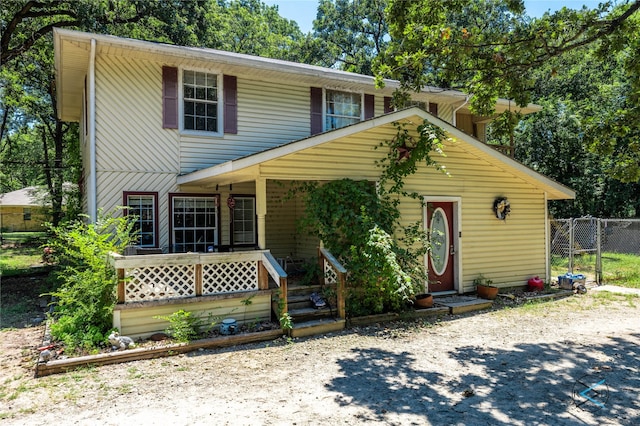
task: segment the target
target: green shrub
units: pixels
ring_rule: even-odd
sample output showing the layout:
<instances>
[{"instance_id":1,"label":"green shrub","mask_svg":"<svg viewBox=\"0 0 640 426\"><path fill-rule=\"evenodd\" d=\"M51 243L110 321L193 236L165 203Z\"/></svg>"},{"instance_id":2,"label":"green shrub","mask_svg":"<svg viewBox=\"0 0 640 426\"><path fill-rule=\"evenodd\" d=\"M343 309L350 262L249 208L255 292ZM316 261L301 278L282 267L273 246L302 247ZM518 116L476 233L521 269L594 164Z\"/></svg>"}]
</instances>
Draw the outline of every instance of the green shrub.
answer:
<instances>
[{"instance_id":1,"label":"green shrub","mask_svg":"<svg viewBox=\"0 0 640 426\"><path fill-rule=\"evenodd\" d=\"M384 152L384 157L375 163L382 170L377 186L370 182L345 179L322 184L312 183L302 184L291 193L304 192L305 215L300 222L301 227L322 240L326 248L340 260L349 271L346 306L348 316L357 316L392 311L398 311L410 306L407 302L417 292L426 291L427 276L422 260L429 249L427 236L420 223L401 226L399 206L401 198L413 199L417 206L424 206L420 195L404 188L405 178L416 173L421 166L431 166L447 174L446 168L431 157L434 152L444 157L443 149L444 131L425 120L419 124L394 123L397 132L392 139L381 142L377 148ZM404 235L394 240L395 235Z\"/></svg>"},{"instance_id":2,"label":"green shrub","mask_svg":"<svg viewBox=\"0 0 640 426\"><path fill-rule=\"evenodd\" d=\"M77 348L90 349L97 347L104 342L112 327L113 308L116 302L115 292L117 281L115 271L109 264L108 256L110 252L122 252L125 247L135 241L137 237L133 231L134 218L128 217L100 216L94 225L78 221L50 229L54 236L49 245L52 250L57 267L54 273L55 289L51 294L56 301L51 329L52 337L63 342L71 352Z\"/></svg>"},{"instance_id":3,"label":"green shrub","mask_svg":"<svg viewBox=\"0 0 640 426\"><path fill-rule=\"evenodd\" d=\"M347 288L346 310L350 317L402 310L408 306L407 300L423 287L426 278L421 260L426 250L426 238L419 225L403 228L404 236L396 241L391 236L398 227L399 212L394 201L377 193L375 186L368 182L345 179L318 186L312 184L304 186L306 213L300 224L304 228L320 238L327 249L343 262L349 273Z\"/></svg>"},{"instance_id":4,"label":"green shrub","mask_svg":"<svg viewBox=\"0 0 640 426\"><path fill-rule=\"evenodd\" d=\"M199 318L193 315L193 312L187 311L181 309L168 316L158 316L153 318L163 319L170 323L166 333L179 342L189 342L197 338L199 331Z\"/></svg>"}]
</instances>

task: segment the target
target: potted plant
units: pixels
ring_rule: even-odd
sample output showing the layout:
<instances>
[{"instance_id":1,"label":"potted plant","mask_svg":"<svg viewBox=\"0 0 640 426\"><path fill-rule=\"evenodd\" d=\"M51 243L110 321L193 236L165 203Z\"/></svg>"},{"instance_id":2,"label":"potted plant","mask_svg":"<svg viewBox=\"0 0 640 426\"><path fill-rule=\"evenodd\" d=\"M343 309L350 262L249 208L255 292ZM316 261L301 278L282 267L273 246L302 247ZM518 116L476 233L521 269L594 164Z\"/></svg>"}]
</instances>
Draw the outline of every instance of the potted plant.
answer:
<instances>
[{"instance_id":1,"label":"potted plant","mask_svg":"<svg viewBox=\"0 0 640 426\"><path fill-rule=\"evenodd\" d=\"M472 281L476 287L478 297L490 300L494 300L497 296L499 290L498 287L492 285L493 281L483 276L483 274L481 274Z\"/></svg>"},{"instance_id":2,"label":"potted plant","mask_svg":"<svg viewBox=\"0 0 640 426\"><path fill-rule=\"evenodd\" d=\"M413 297L415 298L414 302L414 306L421 309L434 307L433 306L433 295L430 293L420 293L422 294L417 294Z\"/></svg>"}]
</instances>

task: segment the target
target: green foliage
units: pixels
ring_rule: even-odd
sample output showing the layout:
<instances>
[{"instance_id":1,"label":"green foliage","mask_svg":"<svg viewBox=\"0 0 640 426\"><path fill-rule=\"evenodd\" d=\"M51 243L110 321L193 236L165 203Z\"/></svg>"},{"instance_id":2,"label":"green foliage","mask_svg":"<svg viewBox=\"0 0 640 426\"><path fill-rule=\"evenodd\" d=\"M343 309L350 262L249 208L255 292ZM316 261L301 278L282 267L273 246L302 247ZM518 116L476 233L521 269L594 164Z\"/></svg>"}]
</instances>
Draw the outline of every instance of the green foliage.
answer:
<instances>
[{"instance_id":1,"label":"green foliage","mask_svg":"<svg viewBox=\"0 0 640 426\"><path fill-rule=\"evenodd\" d=\"M348 289L347 308L350 315L355 316L399 311L406 306L402 303L406 301L415 293L411 277L402 269L395 251L396 245L391 236L375 224L370 230L364 246L352 245L348 263L352 280Z\"/></svg>"},{"instance_id":2,"label":"green foliage","mask_svg":"<svg viewBox=\"0 0 640 426\"><path fill-rule=\"evenodd\" d=\"M279 321L280 325L283 330L291 330L293 327L293 322L292 318L288 312L283 312L279 317Z\"/></svg>"},{"instance_id":3,"label":"green foliage","mask_svg":"<svg viewBox=\"0 0 640 426\"><path fill-rule=\"evenodd\" d=\"M179 342L189 342L197 338L199 331L200 322L199 318L193 315L193 312L189 311L185 311L181 309L168 316L157 316L153 318L162 319L168 321L170 325L167 330L167 333Z\"/></svg>"},{"instance_id":4,"label":"green foliage","mask_svg":"<svg viewBox=\"0 0 640 426\"><path fill-rule=\"evenodd\" d=\"M370 228L371 222L361 213L365 211L368 217L374 218L375 223L385 230L391 230L395 221L400 216L396 208L389 202L380 200L373 184L365 181L354 181L350 179L342 179L319 185L313 183L305 184L297 190L302 191L306 208L306 213L299 223L300 227L322 240L324 245L335 255L348 254L352 245L364 245Z\"/></svg>"},{"instance_id":5,"label":"green foliage","mask_svg":"<svg viewBox=\"0 0 640 426\"><path fill-rule=\"evenodd\" d=\"M345 179L320 185L304 185L307 191L304 195L306 210L301 224L309 231L320 238L327 249L341 260L349 271L346 306L349 315L354 316L401 310L406 306L405 302L418 290L423 290L426 279L421 260L426 251L426 237L418 225L406 227L401 233L397 222L400 216L395 201L390 197L379 194L371 183ZM392 236L397 231L404 237L395 240Z\"/></svg>"},{"instance_id":6,"label":"green foliage","mask_svg":"<svg viewBox=\"0 0 640 426\"><path fill-rule=\"evenodd\" d=\"M71 350L78 347L86 349L97 346L104 341L112 325L112 314L116 299L115 290L117 281L114 269L109 265L108 256L112 251L122 253L123 249L136 239L132 218L100 215L95 224L87 224L78 220L67 225L50 228L53 235L49 245L53 252L57 265L54 275L57 289L50 293L56 300L54 315L55 320L51 327L52 337L61 341Z\"/></svg>"},{"instance_id":7,"label":"green foliage","mask_svg":"<svg viewBox=\"0 0 640 426\"><path fill-rule=\"evenodd\" d=\"M21 247L17 248L13 247L2 248L0 252L0 272L3 277L22 275L32 273L31 266L40 262L42 258L42 249L36 246L31 247Z\"/></svg>"},{"instance_id":8,"label":"green foliage","mask_svg":"<svg viewBox=\"0 0 640 426\"><path fill-rule=\"evenodd\" d=\"M386 13L391 40L383 55L379 56L374 66L378 85L383 85L383 78L394 78L400 81L400 94L420 90L426 85L457 89L470 94L470 109L477 115L491 116L495 111L498 97L509 99L517 106L524 106L533 100L537 90L562 84L566 90L560 96L579 96L598 87L610 92L592 106L580 105L585 120L583 145L590 151L603 158L598 168L618 181L629 183L640 181L640 147L638 143L640 132L640 68L637 59L640 2L604 2L596 8L575 10L563 8L552 14L548 13L537 19L532 19L525 14L524 3L518 0L417 0L409 2L402 0L390 0ZM581 61L595 59L595 67L581 71L579 67L565 66L563 60L573 57ZM493 125L494 134L501 130L503 135L512 135L513 122L509 116ZM618 70L616 79L598 77L611 74L611 70ZM610 67L612 57L617 59L617 66ZM593 55L585 55L587 48L591 49ZM557 75L559 83L552 82Z\"/></svg>"},{"instance_id":9,"label":"green foliage","mask_svg":"<svg viewBox=\"0 0 640 426\"><path fill-rule=\"evenodd\" d=\"M473 284L476 286L480 285L485 286L492 286L493 282L493 280L486 278L483 274L479 274L475 279L474 277Z\"/></svg>"},{"instance_id":10,"label":"green foliage","mask_svg":"<svg viewBox=\"0 0 640 426\"><path fill-rule=\"evenodd\" d=\"M387 4L387 0L321 0L318 6L318 11L314 24L314 35L322 44L325 57L323 65L329 67L338 67L346 71L355 72L367 75L373 75L372 65L373 59L385 49L388 43L388 30L384 15L384 10Z\"/></svg>"},{"instance_id":11,"label":"green foliage","mask_svg":"<svg viewBox=\"0 0 640 426\"><path fill-rule=\"evenodd\" d=\"M636 182L624 182L612 172L614 168L626 163L618 161L618 152L625 152L636 140L633 123L639 122L632 118L617 129L608 129L609 118L626 108L629 103L630 83L621 62L627 55L622 54L603 57L592 47L573 52L550 62L535 72L535 102L543 107L542 111L525 117L515 131L517 160L577 191L575 200L550 203L550 211L556 217L575 217L586 215L605 217L635 217L640 211L640 184ZM637 165L626 165L626 170L631 174ZM623 135L617 130L625 130Z\"/></svg>"},{"instance_id":12,"label":"green foliage","mask_svg":"<svg viewBox=\"0 0 640 426\"><path fill-rule=\"evenodd\" d=\"M425 120L418 125L412 124L409 129L407 123L393 123L397 130L396 135L389 141L382 142L378 148L387 148L387 156L376 163L382 170L380 180L380 191L384 194L398 194L418 199L418 194L404 192L404 179L416 173L420 164L433 167L447 174L445 166L441 165L430 156L434 152L444 157L443 142L446 138L444 131L439 127Z\"/></svg>"}]
</instances>

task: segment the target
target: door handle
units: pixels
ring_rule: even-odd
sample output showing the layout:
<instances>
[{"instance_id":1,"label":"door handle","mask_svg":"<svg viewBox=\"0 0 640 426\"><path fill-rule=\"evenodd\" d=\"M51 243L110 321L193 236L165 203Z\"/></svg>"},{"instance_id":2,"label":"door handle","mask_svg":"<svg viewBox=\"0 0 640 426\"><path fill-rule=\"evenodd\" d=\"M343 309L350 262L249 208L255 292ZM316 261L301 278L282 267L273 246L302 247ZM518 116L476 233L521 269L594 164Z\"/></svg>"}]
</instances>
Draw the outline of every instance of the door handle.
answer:
<instances>
[{"instance_id":1,"label":"door handle","mask_svg":"<svg viewBox=\"0 0 640 426\"><path fill-rule=\"evenodd\" d=\"M454 255L456 252L454 245L451 245L450 248L450 255Z\"/></svg>"}]
</instances>

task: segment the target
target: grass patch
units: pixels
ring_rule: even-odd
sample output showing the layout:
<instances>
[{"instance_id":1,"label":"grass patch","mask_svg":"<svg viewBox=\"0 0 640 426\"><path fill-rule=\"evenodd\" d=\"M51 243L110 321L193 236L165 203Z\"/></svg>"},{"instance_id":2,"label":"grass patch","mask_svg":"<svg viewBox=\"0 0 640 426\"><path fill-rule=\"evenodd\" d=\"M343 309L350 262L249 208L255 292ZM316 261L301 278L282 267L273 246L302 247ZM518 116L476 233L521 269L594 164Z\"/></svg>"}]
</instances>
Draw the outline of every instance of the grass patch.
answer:
<instances>
[{"instance_id":1,"label":"grass patch","mask_svg":"<svg viewBox=\"0 0 640 426\"><path fill-rule=\"evenodd\" d=\"M0 271L4 277L26 274L31 273L31 265L40 265L42 261L42 250L41 246L45 244L48 237L46 232L16 232L12 233L2 233L2 249L0 253Z\"/></svg>"},{"instance_id":2,"label":"grass patch","mask_svg":"<svg viewBox=\"0 0 640 426\"><path fill-rule=\"evenodd\" d=\"M606 252L601 256L602 264L602 283L607 284L631 288L640 288L640 255ZM574 257L574 273L581 273L592 279L595 277L596 254L582 254ZM568 271L568 258L561 258L553 255L551 273L553 278L564 274Z\"/></svg>"},{"instance_id":3,"label":"grass patch","mask_svg":"<svg viewBox=\"0 0 640 426\"><path fill-rule=\"evenodd\" d=\"M10 247L3 248L0 257L0 270L3 277L27 274L32 272L31 266L41 264L42 258L42 249L37 246L8 246Z\"/></svg>"},{"instance_id":4,"label":"grass patch","mask_svg":"<svg viewBox=\"0 0 640 426\"><path fill-rule=\"evenodd\" d=\"M47 237L47 232L9 232L11 233L3 232L2 235L2 239L4 244L10 243L17 244L22 244L41 245Z\"/></svg>"},{"instance_id":5,"label":"grass patch","mask_svg":"<svg viewBox=\"0 0 640 426\"><path fill-rule=\"evenodd\" d=\"M625 301L629 307L636 308L636 303L640 297L639 295L635 294L627 294L605 291L598 291L592 293L592 297L600 302L607 303Z\"/></svg>"},{"instance_id":6,"label":"grass patch","mask_svg":"<svg viewBox=\"0 0 640 426\"><path fill-rule=\"evenodd\" d=\"M614 253L604 253L602 256L603 278L603 283L633 288L640 288L640 256L628 254Z\"/></svg>"}]
</instances>

